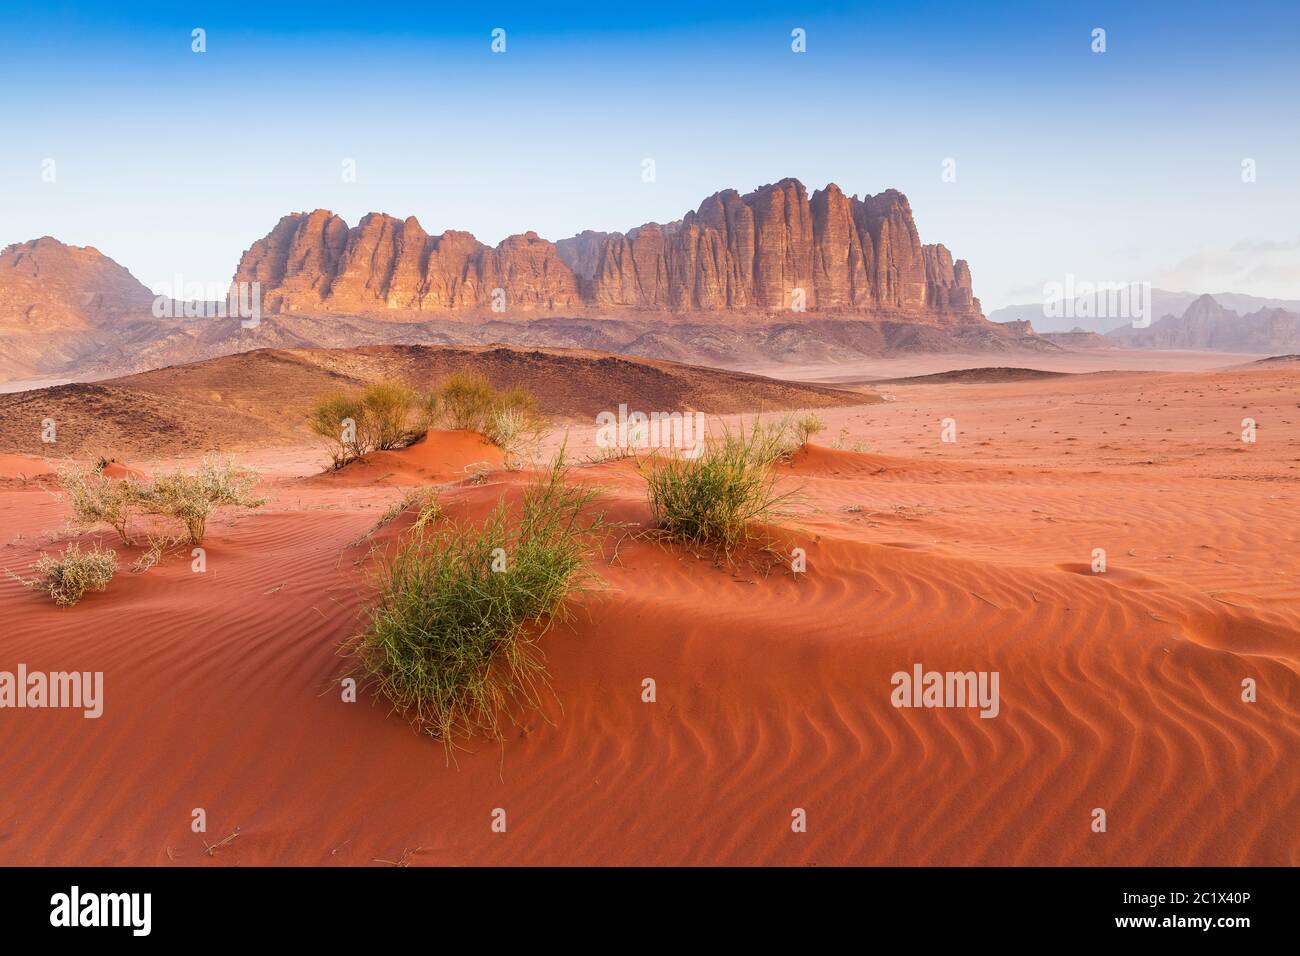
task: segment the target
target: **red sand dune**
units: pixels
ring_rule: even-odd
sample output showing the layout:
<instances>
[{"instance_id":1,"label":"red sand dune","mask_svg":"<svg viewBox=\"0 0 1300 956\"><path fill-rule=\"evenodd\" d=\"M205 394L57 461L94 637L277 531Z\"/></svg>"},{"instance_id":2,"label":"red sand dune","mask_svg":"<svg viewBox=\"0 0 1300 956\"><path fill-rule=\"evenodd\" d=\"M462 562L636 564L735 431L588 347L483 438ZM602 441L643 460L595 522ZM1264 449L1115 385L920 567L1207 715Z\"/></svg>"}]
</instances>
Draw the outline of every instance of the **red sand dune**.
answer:
<instances>
[{"instance_id":1,"label":"red sand dune","mask_svg":"<svg viewBox=\"0 0 1300 956\"><path fill-rule=\"evenodd\" d=\"M111 462L102 469L102 474L109 478L119 480L129 478L142 479L146 477L145 472L118 462Z\"/></svg>"},{"instance_id":2,"label":"red sand dune","mask_svg":"<svg viewBox=\"0 0 1300 956\"><path fill-rule=\"evenodd\" d=\"M392 451L373 452L361 461L350 462L338 471L326 472L320 479L336 485L357 486L392 485L413 486L466 479L476 473L502 469L504 456L500 449L486 442L479 433L468 431L447 431L434 433L406 448Z\"/></svg>"},{"instance_id":3,"label":"red sand dune","mask_svg":"<svg viewBox=\"0 0 1300 956\"><path fill-rule=\"evenodd\" d=\"M47 461L37 456L21 454L0 453L0 478L15 478L20 479L52 474L55 470Z\"/></svg>"},{"instance_id":4,"label":"red sand dune","mask_svg":"<svg viewBox=\"0 0 1300 956\"><path fill-rule=\"evenodd\" d=\"M780 549L806 548L807 573L720 566L683 548L610 534L595 564L607 586L574 602L575 618L542 638L557 697L499 744L480 742L447 767L443 749L367 698L348 705L332 683L346 667L337 646L357 630L369 596L370 549L400 534L402 519L360 543L403 484L434 481L451 516L468 520L521 491L527 475L494 470L482 483L460 481L465 465L486 455L471 435L445 435L328 477L269 479L270 504L258 514L222 515L209 526L206 574L191 573L187 551L140 575L122 571L106 591L64 611L10 580L0 581L0 611L7 622L1 668L104 670L106 710L98 721L60 710L0 713L0 863L9 864L559 864L1300 864L1300 510L1297 506L1295 379L1255 373L1162 375L1132 415L1147 443L1176 430L1151 465L1148 443L1113 449L1115 382L1091 378L956 389L898 386L895 404L847 411L876 425L864 435L884 454L811 448L782 468L785 487L802 486L800 514L772 531ZM894 709L889 676L918 662L934 670L998 670L1001 713L989 720L968 709ZM38 553L36 534L63 523L64 507L39 489L0 488L5 567L22 570ZM631 460L576 468L573 478L604 487L611 520L645 523L650 516ZM1246 449L1224 430L1246 403L1262 417L1266 438ZM931 429L940 410L958 417L961 441L940 447ZM1107 548L1108 572L1091 574L1092 548ZM206 809L207 834L190 831L192 809ZM807 810L807 833L791 832L792 809ZM1242 702L1241 681L1257 680L1258 702ZM1107 833L1090 830L1095 807L1107 810ZM491 832L493 809L507 811L507 833ZM645 677L657 681L657 703L640 700ZM209 855L204 850L238 829L238 837Z\"/></svg>"}]
</instances>

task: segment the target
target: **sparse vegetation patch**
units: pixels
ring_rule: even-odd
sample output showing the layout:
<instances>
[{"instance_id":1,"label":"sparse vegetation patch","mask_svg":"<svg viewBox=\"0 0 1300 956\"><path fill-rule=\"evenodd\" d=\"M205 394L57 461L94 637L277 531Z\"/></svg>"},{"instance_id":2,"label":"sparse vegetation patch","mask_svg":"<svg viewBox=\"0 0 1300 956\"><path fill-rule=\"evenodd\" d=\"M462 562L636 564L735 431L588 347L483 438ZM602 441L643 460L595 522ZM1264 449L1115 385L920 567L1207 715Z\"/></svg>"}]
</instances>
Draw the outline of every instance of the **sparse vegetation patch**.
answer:
<instances>
[{"instance_id":1,"label":"sparse vegetation patch","mask_svg":"<svg viewBox=\"0 0 1300 956\"><path fill-rule=\"evenodd\" d=\"M374 452L404 447L414 442L436 427L475 431L505 452L506 467L519 467L536 445L543 425L535 395L522 387L497 392L481 374L460 372L451 374L430 391L421 392L404 383L387 379L371 383L357 396L335 391L320 397L307 414L308 425L327 447L334 470Z\"/></svg>"},{"instance_id":2,"label":"sparse vegetation patch","mask_svg":"<svg viewBox=\"0 0 1300 956\"><path fill-rule=\"evenodd\" d=\"M38 577L30 579L17 578L27 586L45 592L61 607L76 605L88 591L103 592L117 570L116 552L101 548L96 544L84 552L76 542L71 542L58 557L43 553L33 567Z\"/></svg>"},{"instance_id":3,"label":"sparse vegetation patch","mask_svg":"<svg viewBox=\"0 0 1300 956\"><path fill-rule=\"evenodd\" d=\"M702 453L695 459L654 455L642 467L654 522L664 533L685 543L714 545L728 552L747 541L754 523L776 520L781 514L781 507L793 497L793 492L779 492L773 462L789 454L788 429L783 425L766 425L756 421L749 431L706 438Z\"/></svg>"},{"instance_id":4,"label":"sparse vegetation patch","mask_svg":"<svg viewBox=\"0 0 1300 956\"><path fill-rule=\"evenodd\" d=\"M170 474L158 477L150 484L140 489L138 500L143 511L178 521L184 526L189 542L197 545L203 540L208 519L213 512L222 507L256 508L264 504L266 499L254 496L252 490L260 479L254 470L237 464L231 459L210 455L205 457L193 474L178 469Z\"/></svg>"},{"instance_id":5,"label":"sparse vegetation patch","mask_svg":"<svg viewBox=\"0 0 1300 956\"><path fill-rule=\"evenodd\" d=\"M451 745L459 734L501 738L503 721L520 708L537 708L549 683L537 639L565 613L565 599L594 580L586 568L592 534L601 518L584 514L597 493L591 489L565 484L563 457L524 491L517 514L503 501L481 525L435 525L421 514L402 546L381 568L379 601L370 613L368 625L352 646L358 675L419 729Z\"/></svg>"}]
</instances>

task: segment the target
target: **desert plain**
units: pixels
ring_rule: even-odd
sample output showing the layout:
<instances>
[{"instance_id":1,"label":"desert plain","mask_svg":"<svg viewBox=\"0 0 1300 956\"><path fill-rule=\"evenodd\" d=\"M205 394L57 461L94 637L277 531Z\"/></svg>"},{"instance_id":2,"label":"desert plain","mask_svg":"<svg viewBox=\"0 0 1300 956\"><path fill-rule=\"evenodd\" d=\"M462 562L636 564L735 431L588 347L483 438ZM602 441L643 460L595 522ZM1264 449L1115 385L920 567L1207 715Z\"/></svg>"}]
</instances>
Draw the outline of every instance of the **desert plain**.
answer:
<instances>
[{"instance_id":1,"label":"desert plain","mask_svg":"<svg viewBox=\"0 0 1300 956\"><path fill-rule=\"evenodd\" d=\"M104 673L103 716L58 709L11 711L0 724L0 864L196 866L251 865L727 864L828 865L1297 865L1300 848L1300 363L1227 355L1146 362L1121 353L1013 357L1016 371L927 356L924 367L787 368L785 380L566 350L379 347L347 350L264 350L107 381L0 395L0 567L24 575L56 533L118 549L124 565L107 589L65 609L6 575L0 581L5 666ZM431 379L455 367L481 369L497 384L531 387L548 417L543 458L566 442L571 480L595 487L612 530L595 543L591 564L603 584L572 599L570 617L540 638L554 692L497 740L464 740L452 754L370 694L346 702L337 683L374 592L374 564L413 519L378 520L413 487L434 487L448 516L472 523L531 480L474 433L446 431L333 472L300 420L315 391L381 371ZM637 457L601 460L593 416L618 406L702 410L714 429L812 408L828 427L777 467L782 487L797 493L787 516L761 530L769 550L734 561L642 534L651 518ZM55 468L108 447L143 475L220 450L260 470L264 508L222 513L209 524L202 574L184 549L139 574L125 568L139 554L103 528L68 535ZM998 673L999 709L894 707L890 676L922 664L925 670ZM59 422L59 443L40 444L40 420ZM784 558L798 548L807 560L797 573Z\"/></svg>"}]
</instances>

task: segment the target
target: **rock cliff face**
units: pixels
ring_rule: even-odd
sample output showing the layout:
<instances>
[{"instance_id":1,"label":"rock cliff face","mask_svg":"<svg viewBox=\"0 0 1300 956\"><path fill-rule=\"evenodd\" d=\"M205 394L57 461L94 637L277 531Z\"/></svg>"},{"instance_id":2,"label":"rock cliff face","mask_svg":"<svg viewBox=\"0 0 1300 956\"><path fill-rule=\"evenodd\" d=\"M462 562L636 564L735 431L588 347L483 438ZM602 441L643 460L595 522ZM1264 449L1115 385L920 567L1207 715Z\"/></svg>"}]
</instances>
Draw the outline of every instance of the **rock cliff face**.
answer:
<instances>
[{"instance_id":1,"label":"rock cliff face","mask_svg":"<svg viewBox=\"0 0 1300 956\"><path fill-rule=\"evenodd\" d=\"M383 214L367 214L354 229L326 210L283 217L271 233L244 253L234 280L261 283L264 312L356 311L364 314L383 309L416 312L443 312L491 306L493 289L504 288L509 305L528 310L555 310L580 306L577 283L571 270L559 259L555 247L531 232L509 238L494 249L479 242L466 232L448 231L437 237L428 235L413 216L403 221Z\"/></svg>"},{"instance_id":2,"label":"rock cliff face","mask_svg":"<svg viewBox=\"0 0 1300 956\"><path fill-rule=\"evenodd\" d=\"M287 216L243 255L234 280L261 283L264 312L431 313L492 310L495 294L509 313L645 310L678 313L774 314L793 311L941 321L980 317L980 306L972 294L970 268L941 245L922 246L906 196L893 190L859 200L832 184L809 197L802 183L788 179L742 196L733 189L714 194L676 223L649 223L624 233L585 232L553 245L530 231L489 248L464 231L429 236L415 220L370 213L354 229L326 210Z\"/></svg>"},{"instance_id":3,"label":"rock cliff face","mask_svg":"<svg viewBox=\"0 0 1300 956\"><path fill-rule=\"evenodd\" d=\"M971 270L941 245L922 245L906 197L893 190L859 200L832 184L809 195L799 181L787 179L743 195L734 190L719 191L677 222L646 224L623 233L585 232L553 244L528 231L492 247L459 230L430 236L416 220L371 213L352 227L328 210L288 215L242 255L234 280L260 284L262 322L247 328L236 318L152 314L153 295L125 269L95 250L64 245L48 237L11 246L0 253L0 382L135 371L261 347L340 347L360 344L505 342L594 349L720 365L745 361L851 361L864 356L924 351L996 351L1049 348L1028 329L987 323L971 290Z\"/></svg>"},{"instance_id":4,"label":"rock cliff face","mask_svg":"<svg viewBox=\"0 0 1300 956\"><path fill-rule=\"evenodd\" d=\"M538 293L533 302L575 301L575 288L586 289L613 237L589 232L569 243L588 261L567 272L542 241L524 235L492 251L461 232L430 239L413 223L373 217L353 231L328 213L287 219L261 243L244 277L272 289L264 298L281 304L306 303L301 312L285 308L247 329L237 317L155 317L152 294L120 266L95 251L66 246L48 238L11 247L0 255L0 383L123 374L261 348L338 347L400 343L473 344L508 343L586 349L720 366L759 362L846 362L877 355L931 351L1000 352L1048 348L1029 330L980 320L930 323L908 315L881 317L857 314L779 313L765 320L716 321L722 311L666 322L667 312L646 307L611 316L591 305L520 314L469 313L484 282L523 283ZM330 312L331 284L351 301L377 302L378 310L366 315ZM419 313L396 322L388 300L403 308L450 302L443 311ZM934 249L925 253L946 276L946 259ZM366 260L386 263L380 271L364 267ZM382 284L372 280L381 270L387 276Z\"/></svg>"}]
</instances>

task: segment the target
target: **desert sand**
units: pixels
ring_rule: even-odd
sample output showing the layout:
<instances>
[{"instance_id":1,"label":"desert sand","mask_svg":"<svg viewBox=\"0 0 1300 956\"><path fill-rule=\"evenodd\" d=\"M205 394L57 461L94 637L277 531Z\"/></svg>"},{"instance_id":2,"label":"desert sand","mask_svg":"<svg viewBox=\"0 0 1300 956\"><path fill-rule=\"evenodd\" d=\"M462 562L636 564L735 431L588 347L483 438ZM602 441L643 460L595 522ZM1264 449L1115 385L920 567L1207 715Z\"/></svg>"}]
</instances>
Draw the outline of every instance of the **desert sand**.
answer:
<instances>
[{"instance_id":1,"label":"desert sand","mask_svg":"<svg viewBox=\"0 0 1300 956\"><path fill-rule=\"evenodd\" d=\"M770 531L776 550L806 549L807 572L750 561L728 566L684 548L623 535L650 520L634 461L590 462L592 426L567 422L574 479L600 487L610 519L630 526L602 540L595 564L605 587L574 600L574 619L542 637L556 696L499 743L470 742L449 767L444 748L368 697L345 704L335 683L347 666L338 646L357 631L370 597L375 555L396 540L409 516L370 533L378 517L412 485L435 485L450 515L470 519L519 494L529 474L501 470L499 454L468 433L433 433L422 443L324 477L325 456L286 430L240 456L263 471L267 508L221 515L208 528L206 573L194 573L184 552L141 574L122 570L106 591L64 610L7 577L0 581L4 668L104 671L104 716L31 710L0 713L0 864L260 865L603 864L1297 865L1300 852L1300 373L1291 366L1072 375L995 384L889 384L885 401L824 407L828 430L781 468L783 486L801 489L795 515ZM1 565L21 574L67 517L40 455L6 453L0 461ZM891 705L891 674L919 663L928 669L998 671L1002 704L992 720L970 709L899 709ZM727 422L762 405L737 387ZM1245 417L1258 422L1258 441L1240 441ZM206 810L207 833L191 832L193 809ZM807 832L791 832L793 810L806 810ZM1092 831L1093 809L1106 810L1107 832ZM954 420L956 442L940 441L943 418ZM643 679L655 679L657 701L642 702ZM1107 552L1107 571L1092 573L1095 548ZM492 832L495 809L506 810L507 832ZM165 463L138 457L128 465L147 472ZM1242 700L1244 679L1256 681L1257 701Z\"/></svg>"},{"instance_id":2,"label":"desert sand","mask_svg":"<svg viewBox=\"0 0 1300 956\"><path fill-rule=\"evenodd\" d=\"M840 384L873 382L881 380L995 366L1027 368L1053 372L1078 373L1113 371L1193 371L1236 367L1266 358L1264 354L1205 351L1148 350L1107 348L1087 350L1057 350L1009 353L1000 356L986 352L972 354L922 353L845 362L800 363L742 362L725 367L789 380Z\"/></svg>"}]
</instances>

